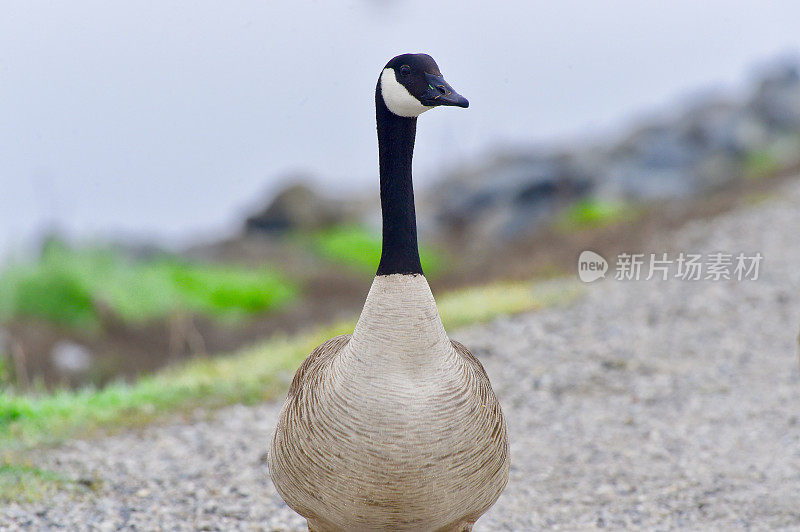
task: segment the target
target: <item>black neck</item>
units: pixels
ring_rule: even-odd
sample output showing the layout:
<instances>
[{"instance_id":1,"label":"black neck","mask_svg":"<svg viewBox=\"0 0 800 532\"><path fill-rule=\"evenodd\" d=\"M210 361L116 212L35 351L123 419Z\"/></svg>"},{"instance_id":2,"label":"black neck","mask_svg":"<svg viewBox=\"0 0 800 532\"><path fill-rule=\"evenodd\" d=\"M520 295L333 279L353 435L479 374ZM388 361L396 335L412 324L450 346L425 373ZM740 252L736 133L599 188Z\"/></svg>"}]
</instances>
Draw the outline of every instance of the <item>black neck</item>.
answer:
<instances>
[{"instance_id":1,"label":"black neck","mask_svg":"<svg viewBox=\"0 0 800 532\"><path fill-rule=\"evenodd\" d=\"M376 118L379 149L380 187L383 227L382 253L377 275L404 274L422 274L418 248L412 177L412 161L417 121L416 117L409 118L397 116L388 110L381 95L379 82L376 92Z\"/></svg>"}]
</instances>

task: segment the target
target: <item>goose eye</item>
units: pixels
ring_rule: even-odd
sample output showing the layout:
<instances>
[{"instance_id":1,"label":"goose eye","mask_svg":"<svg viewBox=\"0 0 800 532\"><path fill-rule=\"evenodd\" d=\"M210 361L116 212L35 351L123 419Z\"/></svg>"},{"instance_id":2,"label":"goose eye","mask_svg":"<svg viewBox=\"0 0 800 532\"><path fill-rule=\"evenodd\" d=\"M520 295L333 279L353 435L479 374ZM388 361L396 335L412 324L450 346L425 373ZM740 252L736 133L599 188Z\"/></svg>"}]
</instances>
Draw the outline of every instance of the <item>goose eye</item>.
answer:
<instances>
[{"instance_id":1,"label":"goose eye","mask_svg":"<svg viewBox=\"0 0 800 532\"><path fill-rule=\"evenodd\" d=\"M411 70L410 66L406 65L402 65L400 68L400 73L404 76L406 76L410 74Z\"/></svg>"}]
</instances>

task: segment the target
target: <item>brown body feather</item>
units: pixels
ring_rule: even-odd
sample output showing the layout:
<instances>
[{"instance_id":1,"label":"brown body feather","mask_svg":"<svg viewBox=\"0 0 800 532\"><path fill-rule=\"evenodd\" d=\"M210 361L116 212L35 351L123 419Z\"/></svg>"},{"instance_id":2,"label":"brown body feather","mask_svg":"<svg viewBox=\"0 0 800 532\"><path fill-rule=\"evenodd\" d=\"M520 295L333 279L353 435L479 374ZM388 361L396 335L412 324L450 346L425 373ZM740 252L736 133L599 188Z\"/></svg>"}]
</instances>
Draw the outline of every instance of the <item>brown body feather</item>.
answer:
<instances>
[{"instance_id":1,"label":"brown body feather","mask_svg":"<svg viewBox=\"0 0 800 532\"><path fill-rule=\"evenodd\" d=\"M354 334L335 337L320 346L299 366L271 441L269 465L274 484L288 505L307 518L311 531L351 530L467 530L496 500L507 481L509 464L505 421L483 366L464 346L447 338L424 276L393 275L376 277Z\"/></svg>"}]
</instances>

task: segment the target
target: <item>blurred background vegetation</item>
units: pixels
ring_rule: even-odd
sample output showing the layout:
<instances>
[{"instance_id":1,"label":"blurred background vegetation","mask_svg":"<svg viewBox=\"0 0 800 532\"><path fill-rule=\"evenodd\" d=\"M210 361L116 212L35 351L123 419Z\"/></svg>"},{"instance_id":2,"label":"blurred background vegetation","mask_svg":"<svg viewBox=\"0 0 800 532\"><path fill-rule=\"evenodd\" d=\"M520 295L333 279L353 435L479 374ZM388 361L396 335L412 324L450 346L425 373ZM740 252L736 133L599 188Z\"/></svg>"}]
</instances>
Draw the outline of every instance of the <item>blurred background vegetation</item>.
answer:
<instances>
[{"instance_id":1,"label":"blurred background vegetation","mask_svg":"<svg viewBox=\"0 0 800 532\"><path fill-rule=\"evenodd\" d=\"M282 275L266 268L255 270L191 262L167 255L146 260L135 261L110 248L93 248L71 249L57 241L50 241L43 249L39 261L33 264L8 266L0 278L0 320L32 319L74 329L98 329L104 312L130 324L162 319L179 312L201 315L232 321L279 308L296 297L296 287Z\"/></svg>"}]
</instances>

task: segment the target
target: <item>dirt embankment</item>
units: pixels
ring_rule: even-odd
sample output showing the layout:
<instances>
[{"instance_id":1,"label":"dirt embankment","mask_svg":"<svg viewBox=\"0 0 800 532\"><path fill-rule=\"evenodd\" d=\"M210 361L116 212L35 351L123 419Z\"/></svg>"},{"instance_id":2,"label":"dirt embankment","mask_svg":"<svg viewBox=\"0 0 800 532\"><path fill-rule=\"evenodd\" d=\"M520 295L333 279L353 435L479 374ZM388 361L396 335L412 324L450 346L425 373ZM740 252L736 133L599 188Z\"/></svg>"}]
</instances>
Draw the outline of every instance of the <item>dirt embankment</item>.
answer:
<instances>
[{"instance_id":1,"label":"dirt embankment","mask_svg":"<svg viewBox=\"0 0 800 532\"><path fill-rule=\"evenodd\" d=\"M81 386L89 382L100 385L119 378L131 379L187 358L223 354L278 333L287 334L356 314L363 302L372 276L322 261L293 242L279 239L250 237L214 243L192 249L191 256L213 261L254 266L268 262L293 274L302 287L302 295L296 302L281 310L265 314L236 325L222 324L198 316L180 315L142 325L127 325L107 312L100 331L85 332L58 328L42 322L16 321L5 326L14 348L19 385L23 388L33 382L42 381L48 386ZM529 279L573 272L578 254L587 248L606 256L646 249L649 242L692 221L710 219L719 214L766 197L793 174L788 172L770 178L740 182L709 196L683 201L641 206L631 218L597 228L544 228L531 235L503 245L502 260L497 260L499 250L488 247L482 248L454 237L438 244L450 257L450 270L430 280L433 288L438 291L505 279ZM63 345L79 345L92 354L92 366L89 371L70 375L58 367L53 358L54 350ZM458 253L467 248L469 253Z\"/></svg>"}]
</instances>

